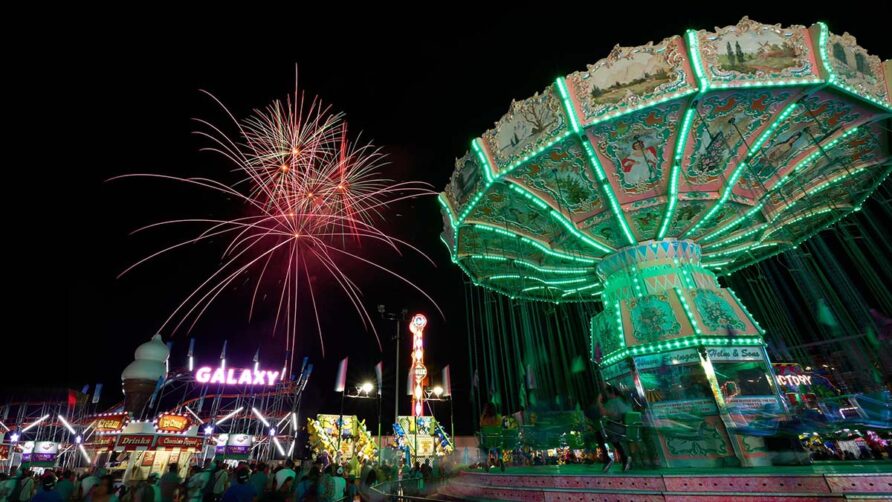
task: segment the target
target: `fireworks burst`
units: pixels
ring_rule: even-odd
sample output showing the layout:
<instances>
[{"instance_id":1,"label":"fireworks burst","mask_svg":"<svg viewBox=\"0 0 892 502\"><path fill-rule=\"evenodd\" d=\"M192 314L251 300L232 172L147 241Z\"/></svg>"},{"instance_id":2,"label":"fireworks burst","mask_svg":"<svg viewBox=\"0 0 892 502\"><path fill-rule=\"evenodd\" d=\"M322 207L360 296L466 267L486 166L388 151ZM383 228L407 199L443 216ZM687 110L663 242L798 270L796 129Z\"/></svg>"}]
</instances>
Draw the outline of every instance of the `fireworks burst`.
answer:
<instances>
[{"instance_id":1,"label":"fireworks burst","mask_svg":"<svg viewBox=\"0 0 892 502\"><path fill-rule=\"evenodd\" d=\"M336 282L358 314L366 330L378 336L371 318L361 302L361 290L337 262L352 261L384 272L416 289L436 306L435 302L409 279L359 253L361 241L379 241L397 253L409 248L434 263L415 247L380 230L384 209L397 201L434 194L429 184L418 182L395 182L379 175L385 160L380 150L369 144L349 141L344 115L322 105L318 98L307 99L296 89L294 95L272 104L239 122L216 97L206 92L223 109L238 129L238 139L233 139L212 123L197 119L203 130L195 132L213 142L206 150L221 154L234 164L238 180L229 184L209 178L185 178L153 174L131 174L117 178L148 177L177 181L214 191L241 202L245 215L232 219L182 219L160 222L139 229L135 232L173 224L200 224L203 229L193 237L160 250L129 266L119 276L154 258L184 246L214 238L225 238L222 265L186 297L159 329L175 332L188 324L190 330L217 297L240 277L248 276L254 282L248 317L252 318L264 278L280 283L273 332L284 330L286 349L294 356L300 298L309 298L324 355L324 337L310 272L324 272Z\"/></svg>"}]
</instances>

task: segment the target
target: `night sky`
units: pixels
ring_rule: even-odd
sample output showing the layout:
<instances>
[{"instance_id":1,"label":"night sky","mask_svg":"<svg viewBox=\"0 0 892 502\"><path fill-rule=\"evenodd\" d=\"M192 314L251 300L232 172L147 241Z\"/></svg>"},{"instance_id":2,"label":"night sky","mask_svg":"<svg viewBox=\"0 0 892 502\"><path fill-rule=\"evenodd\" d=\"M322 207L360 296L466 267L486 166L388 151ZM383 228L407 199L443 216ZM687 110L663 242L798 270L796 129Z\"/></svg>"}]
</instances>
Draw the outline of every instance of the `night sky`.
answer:
<instances>
[{"instance_id":1,"label":"night sky","mask_svg":"<svg viewBox=\"0 0 892 502\"><path fill-rule=\"evenodd\" d=\"M21 370L7 372L2 387L15 394L30 386L80 386L104 381L109 405L119 398L119 376L136 346L153 335L175 306L220 263L221 242L192 246L156 260L117 280L115 276L135 261L188 234L171 228L131 237L130 232L143 225L172 218L232 215L239 205L199 189L148 179L105 182L114 175L144 172L233 180L229 164L217 155L198 151L209 142L193 134L195 117L226 125L227 117L200 89L211 91L239 118L293 91L296 64L301 88L346 113L352 133L360 131L386 150L390 163L383 171L390 178L423 180L440 192L470 140L492 126L514 100L528 97L552 83L555 77L577 71L607 55L615 44L636 45L693 29L735 24L744 14L764 23L804 24L825 20L834 33L851 32L863 46L884 59L892 57L888 31L877 27L885 15L847 2L822 13L819 8L779 11L780 1L764 9L726 1L654 12L644 2L612 14L590 1L585 8L541 4L535 8L513 3L503 11L481 12L475 7L424 6L425 12L342 8L325 12L300 9L256 13L140 12L109 19L110 12L54 12L55 20L42 19L32 49L41 52L22 67L23 94L7 95L15 124L34 146L9 145L25 154L26 161L5 166L17 182L6 185L10 214L6 244L17 256L7 261L7 354ZM348 271L363 289L365 305L377 320L376 304L428 314L426 363L436 382L441 367L451 363L459 432L467 432L471 422L466 401L469 382L462 276L438 238L442 226L437 203L432 197L394 208L383 225L393 234L412 241L437 263L435 267L412 253L400 258L371 245L366 252L413 280L436 299L446 316L442 318L428 301L384 274L353 265ZM308 302L300 323L299 356L308 355L318 368L310 383L311 407L336 412L337 396L331 391L338 360L350 356L349 383L374 378L373 364L384 359L386 394L393 388L393 322L378 321L384 354L341 293L320 274L317 283L326 349L323 360ZM283 338L271 338L272 318L268 314L248 322L248 286L240 285L225 292L190 334L176 333L171 365L183 365L189 336L196 337L198 361L215 362L224 339L229 339L231 365L249 365L257 346L270 366L281 366ZM374 406L355 402L351 411L372 417ZM401 355L401 387L405 386L407 340ZM385 420L394 406L384 401Z\"/></svg>"}]
</instances>

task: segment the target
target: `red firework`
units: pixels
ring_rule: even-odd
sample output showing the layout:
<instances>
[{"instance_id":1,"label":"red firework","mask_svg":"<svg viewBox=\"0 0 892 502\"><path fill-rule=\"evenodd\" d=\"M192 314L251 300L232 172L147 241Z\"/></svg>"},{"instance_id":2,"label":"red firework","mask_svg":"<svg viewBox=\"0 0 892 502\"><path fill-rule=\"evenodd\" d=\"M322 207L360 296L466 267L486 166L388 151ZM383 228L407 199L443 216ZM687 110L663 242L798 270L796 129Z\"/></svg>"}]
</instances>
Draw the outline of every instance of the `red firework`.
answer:
<instances>
[{"instance_id":1,"label":"red firework","mask_svg":"<svg viewBox=\"0 0 892 502\"><path fill-rule=\"evenodd\" d=\"M371 318L361 304L359 287L337 263L344 259L383 271L417 290L436 306L435 302L409 279L359 253L356 244L364 240L380 242L396 252L408 248L431 260L415 247L382 231L380 227L387 206L402 200L436 194L428 184L419 182L397 182L380 176L384 159L381 150L367 143L361 144L349 141L343 113L333 113L315 97L307 102L298 90L284 101L278 100L244 120L238 121L220 101L207 92L222 108L236 126L238 139L233 139L209 121L196 120L204 129L195 133L210 139L212 146L205 149L223 155L233 163L239 178L233 184L206 178L187 178L154 174L134 174L117 177L153 177L185 183L214 191L237 200L247 209L244 216L230 220L197 218L164 221L140 228L136 232L171 224L200 224L204 229L193 237L155 252L127 268L119 276L156 257L187 245L213 238L225 237L226 243L221 266L189 294L170 315L158 331L176 332L188 322L190 330L217 297L240 276L248 273L255 282L249 310L249 320L253 313L264 278L278 278L281 284L273 331L284 325L286 347L293 357L296 337L299 292L306 287L324 354L323 330L309 269L324 271L337 283L358 314L365 328L378 336Z\"/></svg>"}]
</instances>

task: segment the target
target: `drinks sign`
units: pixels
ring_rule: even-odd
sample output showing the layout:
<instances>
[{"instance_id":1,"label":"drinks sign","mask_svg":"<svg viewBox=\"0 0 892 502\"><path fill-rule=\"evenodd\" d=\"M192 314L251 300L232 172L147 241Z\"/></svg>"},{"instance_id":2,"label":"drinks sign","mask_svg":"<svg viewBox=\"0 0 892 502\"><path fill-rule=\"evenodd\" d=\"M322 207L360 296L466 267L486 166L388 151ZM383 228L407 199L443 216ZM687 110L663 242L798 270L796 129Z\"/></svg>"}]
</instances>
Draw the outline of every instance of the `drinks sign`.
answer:
<instances>
[{"instance_id":1,"label":"drinks sign","mask_svg":"<svg viewBox=\"0 0 892 502\"><path fill-rule=\"evenodd\" d=\"M119 436L116 450L131 451L148 449L153 443L155 436L150 434L127 434Z\"/></svg>"},{"instance_id":2,"label":"drinks sign","mask_svg":"<svg viewBox=\"0 0 892 502\"><path fill-rule=\"evenodd\" d=\"M198 368L195 372L195 380L200 383L211 384L237 385L256 386L272 386L276 384L280 375L279 371L227 368L222 367L214 368L207 366Z\"/></svg>"}]
</instances>

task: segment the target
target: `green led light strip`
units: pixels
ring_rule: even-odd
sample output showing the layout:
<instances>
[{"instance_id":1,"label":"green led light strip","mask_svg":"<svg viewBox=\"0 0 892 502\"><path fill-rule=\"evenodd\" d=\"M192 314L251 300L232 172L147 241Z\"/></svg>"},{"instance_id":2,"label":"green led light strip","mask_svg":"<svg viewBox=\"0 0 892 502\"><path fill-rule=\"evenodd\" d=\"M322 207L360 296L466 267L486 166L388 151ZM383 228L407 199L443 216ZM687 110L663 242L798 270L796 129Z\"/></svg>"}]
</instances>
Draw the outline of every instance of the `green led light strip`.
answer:
<instances>
[{"instance_id":1,"label":"green led light strip","mask_svg":"<svg viewBox=\"0 0 892 502\"><path fill-rule=\"evenodd\" d=\"M578 119L573 102L569 94L564 77L559 77L556 81L556 85L560 94L565 113L570 121L572 131L579 135L581 131Z\"/></svg>"},{"instance_id":2,"label":"green led light strip","mask_svg":"<svg viewBox=\"0 0 892 502\"><path fill-rule=\"evenodd\" d=\"M754 250L780 244L776 242L756 242L723 251L717 251L703 254L703 259L708 259L724 257L731 255L743 253ZM766 234L766 238L771 234Z\"/></svg>"},{"instance_id":3,"label":"green led light strip","mask_svg":"<svg viewBox=\"0 0 892 502\"><path fill-rule=\"evenodd\" d=\"M474 228L516 238L535 247L548 255L563 259L580 263L591 264L596 263L596 260L579 257L556 251L541 243L528 237L517 234L511 231L479 223L473 223Z\"/></svg>"},{"instance_id":4,"label":"green led light strip","mask_svg":"<svg viewBox=\"0 0 892 502\"><path fill-rule=\"evenodd\" d=\"M601 285L596 283L597 284L593 284L579 288L575 289L568 290L562 295L564 296L568 296L574 294L575 294L581 291L585 291L591 289L596 288ZM597 291L599 292L592 293L595 294L599 293L602 291Z\"/></svg>"},{"instance_id":5,"label":"green led light strip","mask_svg":"<svg viewBox=\"0 0 892 502\"><path fill-rule=\"evenodd\" d=\"M681 303L687 317L692 327L697 335L701 335L702 333L692 313L684 296L679 288L674 288L675 292Z\"/></svg>"},{"instance_id":6,"label":"green led light strip","mask_svg":"<svg viewBox=\"0 0 892 502\"><path fill-rule=\"evenodd\" d=\"M532 276L526 276L515 274L507 274L503 275L497 275L488 277L484 279L491 281L494 280L532 280L551 286L556 286L568 284L576 284L583 282L589 281L592 279L585 277L573 279L551 281Z\"/></svg>"},{"instance_id":7,"label":"green led light strip","mask_svg":"<svg viewBox=\"0 0 892 502\"><path fill-rule=\"evenodd\" d=\"M677 205L678 187L680 172L680 168L685 147L695 111L696 99L694 103L690 104L684 115L681 129L677 137L669 180L667 207L659 230L656 239L661 240L664 238Z\"/></svg>"},{"instance_id":8,"label":"green led light strip","mask_svg":"<svg viewBox=\"0 0 892 502\"><path fill-rule=\"evenodd\" d=\"M483 152L479 139L475 139L471 141L472 149L475 153L481 166L486 181L487 187L492 184L494 175L494 170L487 157Z\"/></svg>"},{"instance_id":9,"label":"green led light strip","mask_svg":"<svg viewBox=\"0 0 892 502\"><path fill-rule=\"evenodd\" d=\"M591 166L593 167L603 193L607 196L608 202L614 215L615 221L619 222L622 231L629 245L636 245L637 241L632 234L625 217L603 168L598 160L589 140L584 137L579 137Z\"/></svg>"},{"instance_id":10,"label":"green led light strip","mask_svg":"<svg viewBox=\"0 0 892 502\"><path fill-rule=\"evenodd\" d=\"M547 211L553 219L559 223L574 236L589 246L594 248L604 253L610 253L616 250L611 247L601 243L580 232L570 220L564 215L551 207L530 191L515 183L511 182L508 185L510 189L530 200L540 208Z\"/></svg>"},{"instance_id":11,"label":"green led light strip","mask_svg":"<svg viewBox=\"0 0 892 502\"><path fill-rule=\"evenodd\" d=\"M764 330L751 314L743 303L739 299L734 291L729 287L724 289L726 289L734 299L743 312L745 313L753 325L762 333L764 333Z\"/></svg>"},{"instance_id":12,"label":"green led light strip","mask_svg":"<svg viewBox=\"0 0 892 502\"><path fill-rule=\"evenodd\" d=\"M526 292L538 290L542 290L555 289L563 291L559 288L554 286L546 285L542 285L544 286L535 286L522 289L522 292Z\"/></svg>"},{"instance_id":13,"label":"green led light strip","mask_svg":"<svg viewBox=\"0 0 892 502\"><path fill-rule=\"evenodd\" d=\"M448 216L450 223L451 227L455 230L457 226L453 213L446 199L445 194L441 192L438 196L437 199L439 203Z\"/></svg>"},{"instance_id":14,"label":"green led light strip","mask_svg":"<svg viewBox=\"0 0 892 502\"><path fill-rule=\"evenodd\" d=\"M681 131L677 138L674 150L673 160L670 173L667 206L656 239L661 240L665 237L678 202L678 185L683 154L692 123L698 99L694 98L693 102L689 104L683 119ZM692 30L688 30L685 35L687 42L689 58L693 65L698 89L697 98L709 89L710 84L703 71L699 53L699 43L696 32Z\"/></svg>"},{"instance_id":15,"label":"green led light strip","mask_svg":"<svg viewBox=\"0 0 892 502\"><path fill-rule=\"evenodd\" d=\"M488 283L480 283L467 267L459 260L454 260L454 262L472 282L474 286L489 290L510 298L513 300L519 299L523 300L539 302L546 302L558 303L553 300L546 300L541 297L521 294L511 291L506 290L493 286ZM579 303L583 301L578 298L570 298L563 301L573 303Z\"/></svg>"},{"instance_id":16,"label":"green led light strip","mask_svg":"<svg viewBox=\"0 0 892 502\"><path fill-rule=\"evenodd\" d=\"M616 314L615 318L617 325L618 330L619 346L622 347L626 347L626 344L624 336L624 330L622 317L622 313L620 309L620 303L618 300L614 305L614 310Z\"/></svg>"},{"instance_id":17,"label":"green led light strip","mask_svg":"<svg viewBox=\"0 0 892 502\"><path fill-rule=\"evenodd\" d=\"M710 87L710 83L705 73L700 56L699 43L697 32L694 30L687 30L685 36L688 47L688 53L694 70L700 94L704 92Z\"/></svg>"},{"instance_id":18,"label":"green led light strip","mask_svg":"<svg viewBox=\"0 0 892 502\"><path fill-rule=\"evenodd\" d=\"M892 111L892 106L888 103L882 100L866 95L859 93L857 89L843 82L836 73L829 62L831 61L828 50L829 38L829 30L827 26L824 22L817 22L820 27L819 44L821 52L823 66L828 75L828 84L832 87L855 97L869 102L880 107L886 111Z\"/></svg>"},{"instance_id":19,"label":"green led light strip","mask_svg":"<svg viewBox=\"0 0 892 502\"><path fill-rule=\"evenodd\" d=\"M730 237L726 239L715 242L711 244L702 245L702 249L706 250L712 248L722 247L737 242L758 232L765 229L769 224L764 223L756 225L752 228L742 233Z\"/></svg>"},{"instance_id":20,"label":"green led light strip","mask_svg":"<svg viewBox=\"0 0 892 502\"><path fill-rule=\"evenodd\" d=\"M810 211L787 220L782 221L778 226L767 232L764 238L767 238L788 226L803 220L829 213L830 212L843 210L846 208L836 207L826 207L818 210Z\"/></svg>"},{"instance_id":21,"label":"green led light strip","mask_svg":"<svg viewBox=\"0 0 892 502\"><path fill-rule=\"evenodd\" d=\"M763 208L772 194L779 189L787 182L792 179L794 174L805 168L822 154L822 149L825 152L833 148L841 141L852 135L859 130L859 126L846 131L813 152L798 162L796 166L785 174L762 198L761 202L742 215L727 224L705 236L701 240L701 242L711 240L722 235L741 222L750 218Z\"/></svg>"},{"instance_id":22,"label":"green led light strip","mask_svg":"<svg viewBox=\"0 0 892 502\"><path fill-rule=\"evenodd\" d=\"M747 261L736 267L727 271L724 275L728 275L732 273L747 267L759 261L782 253L791 247L795 248L812 236L820 232L833 226L853 212L858 211L865 201L888 176L892 171L892 165L890 165L888 170L881 176L877 180L870 188L865 191L865 195L855 204L852 210L848 211L839 211L840 215L830 221L824 225L803 236L791 246L784 247L773 253L754 259Z\"/></svg>"},{"instance_id":23,"label":"green led light strip","mask_svg":"<svg viewBox=\"0 0 892 502\"><path fill-rule=\"evenodd\" d=\"M619 224L630 246L638 243L633 236L610 183L584 131L579 128L579 121L564 78L560 76L555 83L564 103L564 110L571 125L575 125L573 129L581 143L591 166L594 168L596 176L603 193L607 198L615 219Z\"/></svg>"},{"instance_id":24,"label":"green led light strip","mask_svg":"<svg viewBox=\"0 0 892 502\"><path fill-rule=\"evenodd\" d=\"M590 121L587 126L595 125L624 116L641 110L659 104L684 97L694 93L699 92L695 89L686 89L670 94L666 95L658 99L653 99L645 101L638 105L602 115Z\"/></svg>"},{"instance_id":25,"label":"green led light strip","mask_svg":"<svg viewBox=\"0 0 892 502\"><path fill-rule=\"evenodd\" d=\"M682 236L686 237L696 231L712 218L724 205L730 196L738 180L747 164L754 154L758 152L765 141L773 134L777 127L789 117L797 107L797 103L794 101L786 106L784 110L780 113L750 147L749 152L744 160L736 165L726 184L721 196L703 218Z\"/></svg>"},{"instance_id":26,"label":"green led light strip","mask_svg":"<svg viewBox=\"0 0 892 502\"><path fill-rule=\"evenodd\" d=\"M620 349L610 353L598 364L601 369L616 363L629 356L649 355L655 353L687 348L699 347L732 346L764 346L763 340L758 337L737 337L733 338L723 337L693 336L658 342L653 342L649 344L634 347L630 349Z\"/></svg>"},{"instance_id":27,"label":"green led light strip","mask_svg":"<svg viewBox=\"0 0 892 502\"><path fill-rule=\"evenodd\" d=\"M525 260L517 258L511 258L500 255L485 255L475 254L466 256L472 259L506 262L510 261L517 265L523 266L542 273L563 274L591 274L594 270L590 268L562 268L542 267Z\"/></svg>"},{"instance_id":28,"label":"green led light strip","mask_svg":"<svg viewBox=\"0 0 892 502\"><path fill-rule=\"evenodd\" d=\"M803 194L793 201L786 205L777 209L769 222L771 224L778 220L783 214L796 206L803 201L808 201L810 196L832 187L844 181L853 176L881 165L881 163L875 163L850 170L846 173L803 190Z\"/></svg>"}]
</instances>

